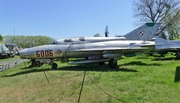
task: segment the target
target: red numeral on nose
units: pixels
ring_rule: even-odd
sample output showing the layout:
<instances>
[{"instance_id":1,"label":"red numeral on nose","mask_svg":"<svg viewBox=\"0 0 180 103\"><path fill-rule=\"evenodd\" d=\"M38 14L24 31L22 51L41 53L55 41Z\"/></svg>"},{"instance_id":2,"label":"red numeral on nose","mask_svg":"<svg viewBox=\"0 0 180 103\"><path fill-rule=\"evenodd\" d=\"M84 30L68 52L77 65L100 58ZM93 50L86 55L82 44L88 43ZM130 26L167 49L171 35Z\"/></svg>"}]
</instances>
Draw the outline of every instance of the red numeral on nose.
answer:
<instances>
[{"instance_id":1,"label":"red numeral on nose","mask_svg":"<svg viewBox=\"0 0 180 103\"><path fill-rule=\"evenodd\" d=\"M36 57L46 57L53 56L53 50L39 50L41 51L36 51Z\"/></svg>"}]
</instances>

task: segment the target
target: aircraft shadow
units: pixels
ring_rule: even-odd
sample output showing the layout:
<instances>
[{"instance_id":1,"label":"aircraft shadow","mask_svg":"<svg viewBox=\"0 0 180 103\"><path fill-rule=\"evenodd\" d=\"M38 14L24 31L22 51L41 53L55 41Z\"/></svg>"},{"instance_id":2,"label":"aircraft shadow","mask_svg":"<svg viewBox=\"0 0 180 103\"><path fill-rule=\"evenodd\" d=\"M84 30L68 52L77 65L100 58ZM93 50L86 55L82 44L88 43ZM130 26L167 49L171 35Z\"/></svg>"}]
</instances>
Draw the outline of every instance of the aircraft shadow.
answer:
<instances>
[{"instance_id":1,"label":"aircraft shadow","mask_svg":"<svg viewBox=\"0 0 180 103\"><path fill-rule=\"evenodd\" d=\"M101 66L102 65L94 64L82 64L80 65L71 65L59 68L58 68L55 70L51 69L50 66L45 68L41 67L27 67L21 68L22 71L12 74L8 75L4 75L1 77L11 77L19 75L23 75L26 74L39 72L52 71L88 71L103 72L139 72L136 70L123 68L119 68L119 64L118 67L114 69L110 68L108 64L105 64Z\"/></svg>"},{"instance_id":2,"label":"aircraft shadow","mask_svg":"<svg viewBox=\"0 0 180 103\"><path fill-rule=\"evenodd\" d=\"M177 66L176 69L175 75L174 82L180 82L180 66Z\"/></svg>"},{"instance_id":3,"label":"aircraft shadow","mask_svg":"<svg viewBox=\"0 0 180 103\"><path fill-rule=\"evenodd\" d=\"M121 64L121 66L126 66L133 65L146 66L161 66L161 64L155 63L150 64L144 63L140 61L134 61L132 62Z\"/></svg>"},{"instance_id":4,"label":"aircraft shadow","mask_svg":"<svg viewBox=\"0 0 180 103\"><path fill-rule=\"evenodd\" d=\"M180 60L178 58L174 57L167 57L169 58L161 57L156 57L150 61L161 61L174 60Z\"/></svg>"},{"instance_id":5,"label":"aircraft shadow","mask_svg":"<svg viewBox=\"0 0 180 103\"><path fill-rule=\"evenodd\" d=\"M58 68L58 70L62 70L65 71L63 70L68 71L89 71L104 72L109 72L113 71L118 72L138 72L135 70L125 68L121 68L120 65L116 66L118 67L113 69L111 68L110 68L108 64L101 65L95 64L87 64L89 65L85 64L79 64L81 65L69 66L61 68Z\"/></svg>"}]
</instances>

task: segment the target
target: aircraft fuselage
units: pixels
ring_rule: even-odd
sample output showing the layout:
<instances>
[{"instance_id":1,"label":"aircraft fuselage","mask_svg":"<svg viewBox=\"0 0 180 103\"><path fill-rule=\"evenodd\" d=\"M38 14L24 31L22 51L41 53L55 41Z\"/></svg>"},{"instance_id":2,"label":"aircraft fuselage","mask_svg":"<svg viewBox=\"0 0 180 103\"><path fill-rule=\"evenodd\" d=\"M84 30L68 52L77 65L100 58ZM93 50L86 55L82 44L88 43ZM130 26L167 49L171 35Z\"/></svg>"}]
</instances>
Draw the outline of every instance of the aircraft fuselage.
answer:
<instances>
[{"instance_id":1,"label":"aircraft fuselage","mask_svg":"<svg viewBox=\"0 0 180 103\"><path fill-rule=\"evenodd\" d=\"M107 56L107 54L118 54L121 56L124 54L134 53L132 54L139 53L143 53L147 51L147 52L153 49L154 47L154 42L149 42L151 41L146 42L140 41L129 41L125 40L127 41L109 41L97 43L93 43L77 44L63 45L45 45L29 48L24 49L20 51L20 57L23 59L42 59L50 59L66 57L67 58L80 58L85 57L98 56L103 57L106 53L106 58ZM148 45L146 46L141 46L143 45Z\"/></svg>"}]
</instances>

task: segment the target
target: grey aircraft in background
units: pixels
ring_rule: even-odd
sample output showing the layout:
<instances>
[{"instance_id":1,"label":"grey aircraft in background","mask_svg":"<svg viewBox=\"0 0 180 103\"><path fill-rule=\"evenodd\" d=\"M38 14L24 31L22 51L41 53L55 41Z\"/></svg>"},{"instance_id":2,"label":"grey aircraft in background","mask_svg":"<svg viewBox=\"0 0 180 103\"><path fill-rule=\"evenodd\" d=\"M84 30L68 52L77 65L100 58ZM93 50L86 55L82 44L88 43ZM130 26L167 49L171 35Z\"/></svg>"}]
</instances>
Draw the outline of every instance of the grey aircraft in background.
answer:
<instances>
[{"instance_id":1,"label":"grey aircraft in background","mask_svg":"<svg viewBox=\"0 0 180 103\"><path fill-rule=\"evenodd\" d=\"M155 37L153 33L149 33L148 36L142 35L143 36L140 38L139 38L135 36L130 34L128 37L129 40L142 40L143 37L143 41L144 40L150 40L154 39L155 41L155 45L156 43L155 49L149 52L148 54L161 54L161 56L162 56L168 53L168 52L172 52L176 53L175 55L177 59L180 59L180 40L166 40L162 38L156 36ZM160 23L156 23L158 24L159 27L160 25Z\"/></svg>"},{"instance_id":2,"label":"grey aircraft in background","mask_svg":"<svg viewBox=\"0 0 180 103\"><path fill-rule=\"evenodd\" d=\"M161 56L162 56L168 53L168 52L172 52L177 53L175 55L177 59L180 59L180 52L179 54L180 50L180 40L166 40L162 38L157 37L153 37L156 39L155 42L156 45L154 50L153 50L148 53L152 55L153 54L161 54Z\"/></svg>"},{"instance_id":3,"label":"grey aircraft in background","mask_svg":"<svg viewBox=\"0 0 180 103\"><path fill-rule=\"evenodd\" d=\"M113 68L117 67L117 60L121 59L122 56L134 56L138 54L145 53L146 53L154 49L155 45L154 41L136 40L130 40L122 39L123 38L121 37L82 37L76 38L62 39L58 41L58 40L54 43L49 45L35 46L37 47L28 48L20 50L20 58L25 59L31 59L32 63L30 64L33 66L40 66L44 63L42 59L48 59L53 69L55 69L59 66L53 61L59 59L63 61L67 60L67 58L85 58L84 60L72 62L76 64L85 63L97 63L102 64L107 61L109 65L112 69ZM135 34L139 36L139 38L144 39L140 37L142 36L146 36L150 33L155 33L158 27L156 23L146 23L146 24L140 27L129 33L127 34ZM118 40L117 39L117 38L122 38Z\"/></svg>"}]
</instances>

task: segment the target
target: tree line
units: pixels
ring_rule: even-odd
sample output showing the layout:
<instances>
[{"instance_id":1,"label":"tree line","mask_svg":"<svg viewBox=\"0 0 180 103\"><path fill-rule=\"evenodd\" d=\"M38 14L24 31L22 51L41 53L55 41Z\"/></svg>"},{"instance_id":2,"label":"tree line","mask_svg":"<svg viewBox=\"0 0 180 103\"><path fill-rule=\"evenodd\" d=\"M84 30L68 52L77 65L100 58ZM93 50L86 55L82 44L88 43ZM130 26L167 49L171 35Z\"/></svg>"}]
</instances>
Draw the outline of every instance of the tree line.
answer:
<instances>
[{"instance_id":1,"label":"tree line","mask_svg":"<svg viewBox=\"0 0 180 103\"><path fill-rule=\"evenodd\" d=\"M6 35L8 36L4 36L4 40L5 44L15 44L19 46L17 47L26 48L32 47L36 46L48 44L52 42L53 40L53 38L45 36L24 36L24 35L22 36L18 35L14 36L10 35Z\"/></svg>"}]
</instances>

